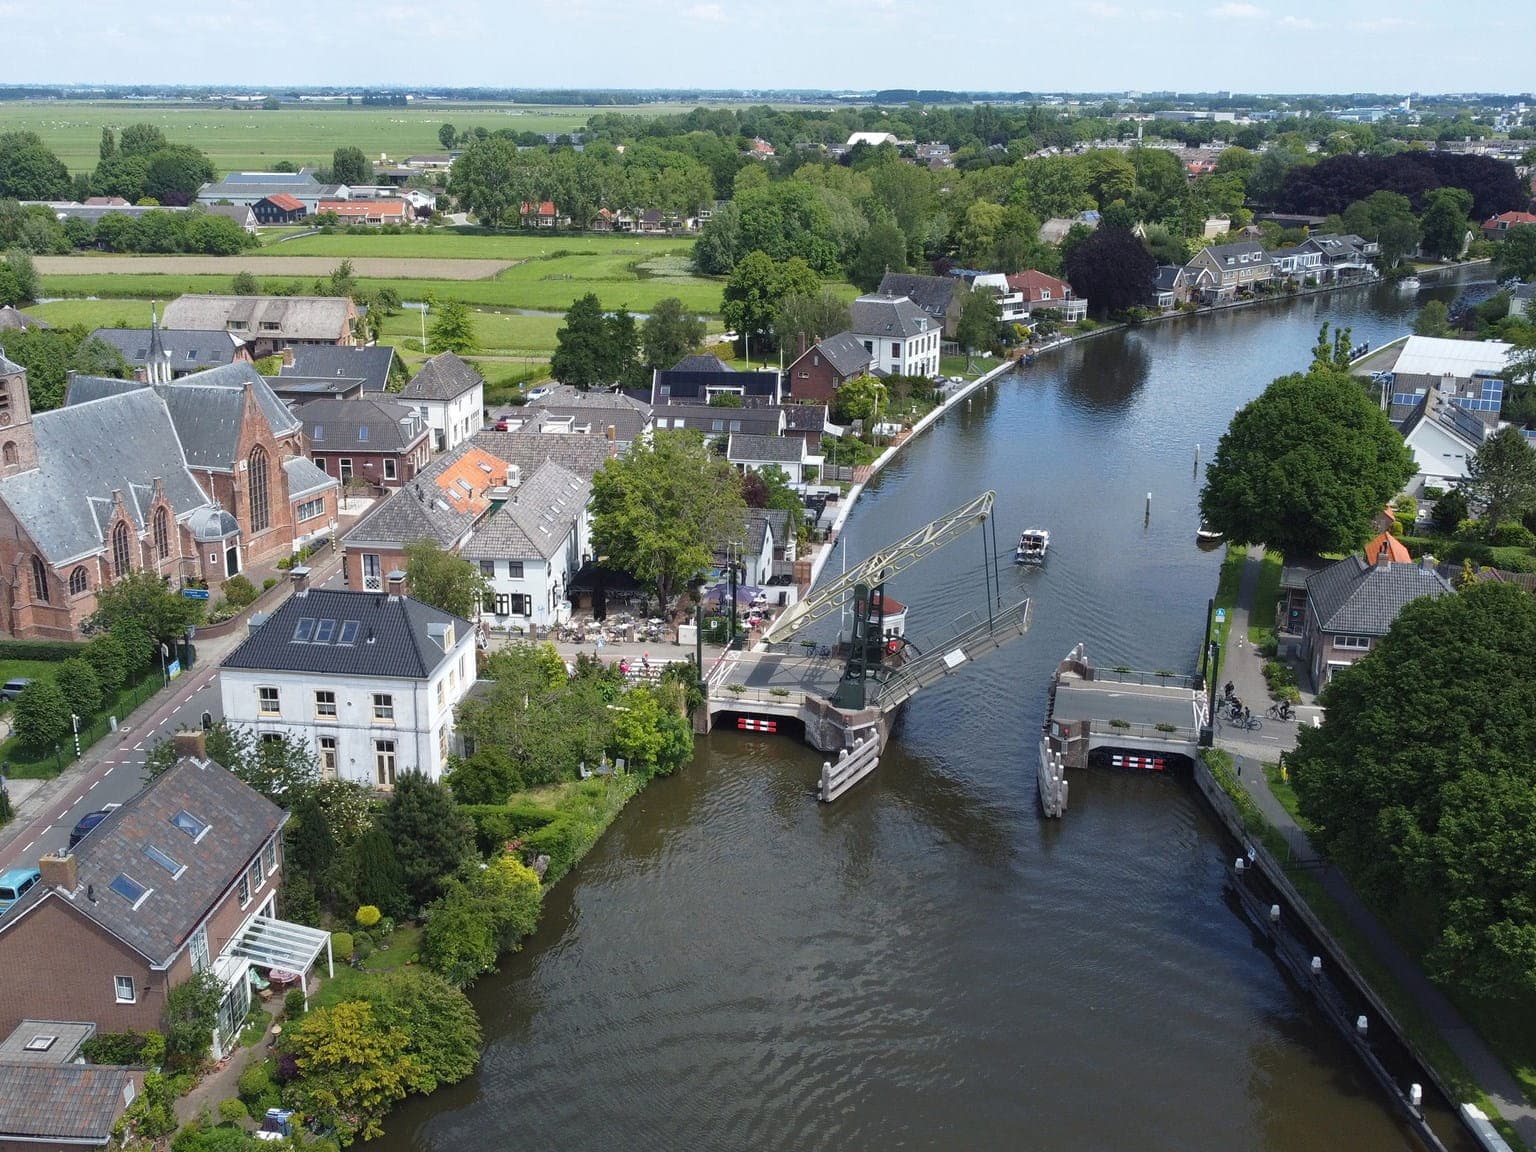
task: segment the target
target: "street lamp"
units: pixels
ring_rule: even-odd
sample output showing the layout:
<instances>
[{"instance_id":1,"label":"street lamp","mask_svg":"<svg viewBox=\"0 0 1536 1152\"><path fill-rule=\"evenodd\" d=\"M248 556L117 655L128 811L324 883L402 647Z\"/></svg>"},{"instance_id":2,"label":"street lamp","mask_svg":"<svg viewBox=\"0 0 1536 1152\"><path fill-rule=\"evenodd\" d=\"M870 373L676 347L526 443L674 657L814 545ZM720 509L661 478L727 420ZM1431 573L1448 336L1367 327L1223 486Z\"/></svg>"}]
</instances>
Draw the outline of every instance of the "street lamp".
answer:
<instances>
[{"instance_id":1,"label":"street lamp","mask_svg":"<svg viewBox=\"0 0 1536 1152\"><path fill-rule=\"evenodd\" d=\"M165 643L161 642L159 646L162 665L163 684L168 685L169 681L168 662L168 649Z\"/></svg>"}]
</instances>

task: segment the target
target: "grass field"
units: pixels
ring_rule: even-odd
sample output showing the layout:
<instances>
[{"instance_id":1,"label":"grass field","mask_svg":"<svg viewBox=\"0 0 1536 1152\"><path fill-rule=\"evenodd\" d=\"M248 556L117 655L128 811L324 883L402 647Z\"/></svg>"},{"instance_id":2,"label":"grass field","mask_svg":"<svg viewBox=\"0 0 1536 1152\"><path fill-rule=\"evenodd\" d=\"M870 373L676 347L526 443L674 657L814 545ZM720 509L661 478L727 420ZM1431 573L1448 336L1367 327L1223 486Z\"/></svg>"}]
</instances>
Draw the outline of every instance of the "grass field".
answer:
<instances>
[{"instance_id":1,"label":"grass field","mask_svg":"<svg viewBox=\"0 0 1536 1152\"><path fill-rule=\"evenodd\" d=\"M25 312L56 327L80 325L90 329L102 327L148 327L152 300L146 299L72 299L28 306Z\"/></svg>"},{"instance_id":2,"label":"grass field","mask_svg":"<svg viewBox=\"0 0 1536 1152\"><path fill-rule=\"evenodd\" d=\"M142 122L157 125L172 143L193 145L206 153L219 171L265 169L279 161L328 164L335 147L356 146L374 161L384 152L392 159L442 150L437 134L442 123L452 123L460 130L477 127L540 132L566 132L581 128L594 113L670 114L689 110L681 105L657 104L632 107L577 107L499 104L457 105L445 102L399 108L328 106L287 106L275 111L155 103L37 101L0 103L0 132L34 130L72 171L90 171L97 163L101 129Z\"/></svg>"},{"instance_id":3,"label":"grass field","mask_svg":"<svg viewBox=\"0 0 1536 1152\"><path fill-rule=\"evenodd\" d=\"M257 252L233 256L182 255L119 255L85 254L34 257L34 265L42 276L115 275L119 274L212 275L231 276L245 270L259 277L327 277L341 261L328 256L302 256L285 260ZM489 278L511 266L508 261L441 258L359 257L353 260L353 271L358 276L376 278L417 278L468 280Z\"/></svg>"},{"instance_id":4,"label":"grass field","mask_svg":"<svg viewBox=\"0 0 1536 1152\"><path fill-rule=\"evenodd\" d=\"M261 254L270 257L323 256L339 258L389 258L523 260L547 258L556 253L609 255L617 252L637 260L669 255L691 257L693 239L665 237L628 237L596 234L574 235L482 233L471 231L421 230L389 235L358 228L355 232L307 236L285 242Z\"/></svg>"}]
</instances>

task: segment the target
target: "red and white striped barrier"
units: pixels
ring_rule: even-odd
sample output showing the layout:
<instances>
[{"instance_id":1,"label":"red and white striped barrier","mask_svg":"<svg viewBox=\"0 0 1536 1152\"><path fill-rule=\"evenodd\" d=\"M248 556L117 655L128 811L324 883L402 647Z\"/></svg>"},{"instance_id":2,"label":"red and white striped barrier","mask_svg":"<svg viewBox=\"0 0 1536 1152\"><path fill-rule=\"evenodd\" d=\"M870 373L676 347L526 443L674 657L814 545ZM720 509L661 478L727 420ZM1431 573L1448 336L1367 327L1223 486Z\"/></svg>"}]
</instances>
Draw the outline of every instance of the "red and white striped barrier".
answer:
<instances>
[{"instance_id":1,"label":"red and white striped barrier","mask_svg":"<svg viewBox=\"0 0 1536 1152\"><path fill-rule=\"evenodd\" d=\"M1125 768L1134 770L1165 771L1165 761L1162 757L1114 754L1111 757L1111 765L1116 768Z\"/></svg>"},{"instance_id":2,"label":"red and white striped barrier","mask_svg":"<svg viewBox=\"0 0 1536 1152\"><path fill-rule=\"evenodd\" d=\"M772 719L763 719L748 717L738 717L737 722L738 729L749 731L756 731L772 733L777 733L777 721Z\"/></svg>"}]
</instances>

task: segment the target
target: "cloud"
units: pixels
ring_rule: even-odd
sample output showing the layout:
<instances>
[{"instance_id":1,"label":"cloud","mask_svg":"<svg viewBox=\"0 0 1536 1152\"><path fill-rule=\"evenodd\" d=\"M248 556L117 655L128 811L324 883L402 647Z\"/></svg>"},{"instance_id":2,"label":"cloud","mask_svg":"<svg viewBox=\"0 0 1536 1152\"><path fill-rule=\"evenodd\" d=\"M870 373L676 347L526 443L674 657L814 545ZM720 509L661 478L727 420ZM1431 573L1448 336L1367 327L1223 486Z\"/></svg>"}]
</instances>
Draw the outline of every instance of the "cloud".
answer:
<instances>
[{"instance_id":1,"label":"cloud","mask_svg":"<svg viewBox=\"0 0 1536 1152\"><path fill-rule=\"evenodd\" d=\"M1124 9L1116 5L1100 2L1092 2L1086 5L1086 12L1090 15L1102 19L1117 19L1124 15Z\"/></svg>"},{"instance_id":2,"label":"cloud","mask_svg":"<svg viewBox=\"0 0 1536 1152\"><path fill-rule=\"evenodd\" d=\"M1422 26L1419 21L1389 16L1363 20L1351 21L1350 28L1354 30L1374 32Z\"/></svg>"},{"instance_id":3,"label":"cloud","mask_svg":"<svg viewBox=\"0 0 1536 1152\"><path fill-rule=\"evenodd\" d=\"M1209 15L1218 19L1239 20L1259 20L1267 18L1268 14L1266 10L1256 5L1238 0L1232 0L1209 10Z\"/></svg>"},{"instance_id":4,"label":"cloud","mask_svg":"<svg viewBox=\"0 0 1536 1152\"><path fill-rule=\"evenodd\" d=\"M706 23L726 23L726 15L722 6L717 3L700 3L694 5L687 10L686 15L695 22Z\"/></svg>"},{"instance_id":5,"label":"cloud","mask_svg":"<svg viewBox=\"0 0 1536 1152\"><path fill-rule=\"evenodd\" d=\"M1280 27L1304 31L1314 31L1322 29L1325 25L1306 17L1299 17L1288 15L1279 19L1277 23Z\"/></svg>"}]
</instances>

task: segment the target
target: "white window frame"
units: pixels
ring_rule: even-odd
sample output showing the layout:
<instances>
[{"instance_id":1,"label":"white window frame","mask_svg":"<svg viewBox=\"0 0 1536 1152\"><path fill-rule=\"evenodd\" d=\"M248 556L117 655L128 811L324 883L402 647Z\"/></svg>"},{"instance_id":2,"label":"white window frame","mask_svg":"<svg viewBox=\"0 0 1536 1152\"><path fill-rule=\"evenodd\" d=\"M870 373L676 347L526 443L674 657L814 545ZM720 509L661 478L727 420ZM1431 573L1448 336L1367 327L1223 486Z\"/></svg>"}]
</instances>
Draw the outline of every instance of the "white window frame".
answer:
<instances>
[{"instance_id":1,"label":"white window frame","mask_svg":"<svg viewBox=\"0 0 1536 1152\"><path fill-rule=\"evenodd\" d=\"M115 1002L119 1004L133 1004L137 1002L137 987L132 975L114 975L114 988ZM125 983L127 988L127 994L124 996L124 987Z\"/></svg>"},{"instance_id":2,"label":"white window frame","mask_svg":"<svg viewBox=\"0 0 1536 1152\"><path fill-rule=\"evenodd\" d=\"M334 690L315 690L314 695L315 715L319 718L334 718L338 716L336 696ZM329 701L324 701L321 697L329 697Z\"/></svg>"},{"instance_id":3,"label":"white window frame","mask_svg":"<svg viewBox=\"0 0 1536 1152\"><path fill-rule=\"evenodd\" d=\"M240 907L243 909L249 905L252 899L252 892L249 881L249 875L246 870L242 870L238 883L238 896Z\"/></svg>"},{"instance_id":4,"label":"white window frame","mask_svg":"<svg viewBox=\"0 0 1536 1152\"><path fill-rule=\"evenodd\" d=\"M257 687L258 698L258 710L260 716L281 716L281 696L279 687L267 685ZM272 699L272 708L267 707L267 696L270 692Z\"/></svg>"},{"instance_id":5,"label":"white window frame","mask_svg":"<svg viewBox=\"0 0 1536 1152\"><path fill-rule=\"evenodd\" d=\"M392 693L373 693L373 717L375 722L395 724L395 713Z\"/></svg>"}]
</instances>

